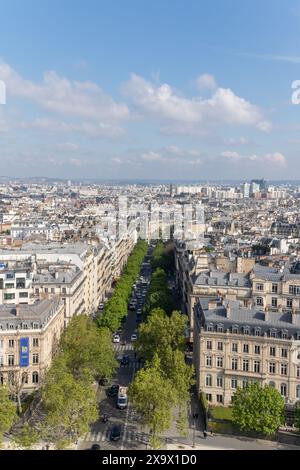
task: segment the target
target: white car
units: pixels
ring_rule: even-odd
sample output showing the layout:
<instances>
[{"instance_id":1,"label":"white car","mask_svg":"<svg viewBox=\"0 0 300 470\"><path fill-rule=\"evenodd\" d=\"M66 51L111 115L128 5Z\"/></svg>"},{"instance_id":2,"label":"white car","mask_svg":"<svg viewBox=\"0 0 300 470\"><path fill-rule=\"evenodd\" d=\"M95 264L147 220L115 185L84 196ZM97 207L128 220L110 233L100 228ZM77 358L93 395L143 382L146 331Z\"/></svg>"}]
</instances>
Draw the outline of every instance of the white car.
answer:
<instances>
[{"instance_id":1,"label":"white car","mask_svg":"<svg viewBox=\"0 0 300 470\"><path fill-rule=\"evenodd\" d=\"M136 341L137 339L137 334L135 333L134 332L131 336L131 341Z\"/></svg>"},{"instance_id":2,"label":"white car","mask_svg":"<svg viewBox=\"0 0 300 470\"><path fill-rule=\"evenodd\" d=\"M98 307L98 310L103 310L104 308L104 304L102 303L100 303Z\"/></svg>"},{"instance_id":3,"label":"white car","mask_svg":"<svg viewBox=\"0 0 300 470\"><path fill-rule=\"evenodd\" d=\"M113 337L113 343L120 343L120 335L119 334L115 334Z\"/></svg>"}]
</instances>

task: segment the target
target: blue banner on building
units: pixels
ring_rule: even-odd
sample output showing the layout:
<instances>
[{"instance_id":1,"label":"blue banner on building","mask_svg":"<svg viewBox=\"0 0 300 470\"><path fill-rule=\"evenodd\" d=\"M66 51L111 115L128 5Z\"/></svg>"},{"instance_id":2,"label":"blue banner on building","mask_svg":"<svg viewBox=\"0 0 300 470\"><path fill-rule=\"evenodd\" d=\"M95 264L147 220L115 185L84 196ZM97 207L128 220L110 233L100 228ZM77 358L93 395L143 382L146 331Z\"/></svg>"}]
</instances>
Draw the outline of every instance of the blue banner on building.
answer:
<instances>
[{"instance_id":1,"label":"blue banner on building","mask_svg":"<svg viewBox=\"0 0 300 470\"><path fill-rule=\"evenodd\" d=\"M29 338L27 337L20 339L20 367L28 367L29 365Z\"/></svg>"}]
</instances>

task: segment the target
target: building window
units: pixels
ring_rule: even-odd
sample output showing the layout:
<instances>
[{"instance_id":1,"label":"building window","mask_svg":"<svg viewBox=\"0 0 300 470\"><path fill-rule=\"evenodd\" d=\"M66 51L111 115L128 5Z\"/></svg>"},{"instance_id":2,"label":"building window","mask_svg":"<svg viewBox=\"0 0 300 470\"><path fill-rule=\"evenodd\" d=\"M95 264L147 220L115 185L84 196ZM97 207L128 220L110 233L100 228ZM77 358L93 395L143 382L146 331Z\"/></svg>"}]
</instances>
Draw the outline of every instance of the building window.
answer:
<instances>
[{"instance_id":1,"label":"building window","mask_svg":"<svg viewBox=\"0 0 300 470\"><path fill-rule=\"evenodd\" d=\"M262 306L264 305L263 298L261 297L257 297L256 301L256 305L258 306Z\"/></svg>"},{"instance_id":2,"label":"building window","mask_svg":"<svg viewBox=\"0 0 300 470\"><path fill-rule=\"evenodd\" d=\"M272 284L272 293L276 293L277 295L278 291L278 284Z\"/></svg>"},{"instance_id":3,"label":"building window","mask_svg":"<svg viewBox=\"0 0 300 470\"><path fill-rule=\"evenodd\" d=\"M286 348L282 348L281 351L281 357L286 358L288 357L288 350Z\"/></svg>"},{"instance_id":4,"label":"building window","mask_svg":"<svg viewBox=\"0 0 300 470\"><path fill-rule=\"evenodd\" d=\"M271 330L270 331L270 337L276 338L277 336L277 330L273 329Z\"/></svg>"},{"instance_id":5,"label":"building window","mask_svg":"<svg viewBox=\"0 0 300 470\"><path fill-rule=\"evenodd\" d=\"M245 377L242 381L242 385L243 389L247 388L248 384L248 379L246 378Z\"/></svg>"},{"instance_id":6,"label":"building window","mask_svg":"<svg viewBox=\"0 0 300 470\"><path fill-rule=\"evenodd\" d=\"M25 371L22 375L22 383L24 384L28 384L28 375Z\"/></svg>"},{"instance_id":7,"label":"building window","mask_svg":"<svg viewBox=\"0 0 300 470\"><path fill-rule=\"evenodd\" d=\"M14 348L14 341L15 340L11 339L9 341L9 348Z\"/></svg>"},{"instance_id":8,"label":"building window","mask_svg":"<svg viewBox=\"0 0 300 470\"><path fill-rule=\"evenodd\" d=\"M276 372L276 363L274 362L270 362L269 365L269 373L271 374L275 374Z\"/></svg>"},{"instance_id":9,"label":"building window","mask_svg":"<svg viewBox=\"0 0 300 470\"><path fill-rule=\"evenodd\" d=\"M11 300L15 299L15 294L13 293L4 293L4 300Z\"/></svg>"},{"instance_id":10,"label":"building window","mask_svg":"<svg viewBox=\"0 0 300 470\"><path fill-rule=\"evenodd\" d=\"M249 344L243 344L243 352L245 353L249 353Z\"/></svg>"},{"instance_id":11,"label":"building window","mask_svg":"<svg viewBox=\"0 0 300 470\"><path fill-rule=\"evenodd\" d=\"M263 292L264 290L264 285L261 283L257 283L256 286L256 290L260 292Z\"/></svg>"},{"instance_id":12,"label":"building window","mask_svg":"<svg viewBox=\"0 0 300 470\"><path fill-rule=\"evenodd\" d=\"M247 359L243 359L243 371L244 371L248 372L249 370L249 360Z\"/></svg>"},{"instance_id":13,"label":"building window","mask_svg":"<svg viewBox=\"0 0 300 470\"><path fill-rule=\"evenodd\" d=\"M14 372L10 371L8 373L8 381L9 385L14 385L15 383L15 379Z\"/></svg>"},{"instance_id":14,"label":"building window","mask_svg":"<svg viewBox=\"0 0 300 470\"><path fill-rule=\"evenodd\" d=\"M269 386L273 388L275 388L275 384L272 380L270 383L269 381Z\"/></svg>"},{"instance_id":15,"label":"building window","mask_svg":"<svg viewBox=\"0 0 300 470\"><path fill-rule=\"evenodd\" d=\"M0 367L3 367L4 365L4 358L1 354L0 356Z\"/></svg>"},{"instance_id":16,"label":"building window","mask_svg":"<svg viewBox=\"0 0 300 470\"><path fill-rule=\"evenodd\" d=\"M28 298L28 292L20 292L19 295L20 298Z\"/></svg>"},{"instance_id":17,"label":"building window","mask_svg":"<svg viewBox=\"0 0 300 470\"><path fill-rule=\"evenodd\" d=\"M276 348L274 347L270 347L270 356L271 356L275 357L276 355Z\"/></svg>"},{"instance_id":18,"label":"building window","mask_svg":"<svg viewBox=\"0 0 300 470\"><path fill-rule=\"evenodd\" d=\"M207 387L211 387L212 385L212 377L209 373L207 376L206 374L206 385Z\"/></svg>"},{"instance_id":19,"label":"building window","mask_svg":"<svg viewBox=\"0 0 300 470\"><path fill-rule=\"evenodd\" d=\"M293 300L291 299L287 299L287 308L292 308L293 306Z\"/></svg>"},{"instance_id":20,"label":"building window","mask_svg":"<svg viewBox=\"0 0 300 470\"><path fill-rule=\"evenodd\" d=\"M272 307L277 308L277 298L273 297L272 296L271 303Z\"/></svg>"},{"instance_id":21,"label":"building window","mask_svg":"<svg viewBox=\"0 0 300 470\"><path fill-rule=\"evenodd\" d=\"M8 365L10 366L14 366L14 355L9 355L8 358Z\"/></svg>"},{"instance_id":22,"label":"building window","mask_svg":"<svg viewBox=\"0 0 300 470\"><path fill-rule=\"evenodd\" d=\"M258 328L256 328L255 331L255 336L260 336L261 334L261 330Z\"/></svg>"},{"instance_id":23,"label":"building window","mask_svg":"<svg viewBox=\"0 0 300 470\"><path fill-rule=\"evenodd\" d=\"M238 358L232 358L232 364L231 364L232 366L232 370L237 370L238 368Z\"/></svg>"},{"instance_id":24,"label":"building window","mask_svg":"<svg viewBox=\"0 0 300 470\"><path fill-rule=\"evenodd\" d=\"M51 293L54 294L55 293L55 289L53 288L51 288Z\"/></svg>"},{"instance_id":25,"label":"building window","mask_svg":"<svg viewBox=\"0 0 300 470\"><path fill-rule=\"evenodd\" d=\"M233 378L231 381L231 388L233 389L237 389L238 383L237 379Z\"/></svg>"},{"instance_id":26,"label":"building window","mask_svg":"<svg viewBox=\"0 0 300 470\"><path fill-rule=\"evenodd\" d=\"M212 365L212 356L206 356L206 365L207 367L211 367Z\"/></svg>"},{"instance_id":27,"label":"building window","mask_svg":"<svg viewBox=\"0 0 300 470\"><path fill-rule=\"evenodd\" d=\"M38 353L34 353L32 357L32 363L34 364L38 364L39 362L39 355Z\"/></svg>"},{"instance_id":28,"label":"building window","mask_svg":"<svg viewBox=\"0 0 300 470\"><path fill-rule=\"evenodd\" d=\"M39 324L37 323L33 323L33 329L39 329Z\"/></svg>"},{"instance_id":29,"label":"building window","mask_svg":"<svg viewBox=\"0 0 300 470\"><path fill-rule=\"evenodd\" d=\"M0 375L0 384L3 385L4 385L4 378L2 372Z\"/></svg>"},{"instance_id":30,"label":"building window","mask_svg":"<svg viewBox=\"0 0 300 470\"><path fill-rule=\"evenodd\" d=\"M255 354L260 354L260 345L255 345L254 350Z\"/></svg>"},{"instance_id":31,"label":"building window","mask_svg":"<svg viewBox=\"0 0 300 470\"><path fill-rule=\"evenodd\" d=\"M217 367L219 368L223 368L223 357L217 357Z\"/></svg>"},{"instance_id":32,"label":"building window","mask_svg":"<svg viewBox=\"0 0 300 470\"><path fill-rule=\"evenodd\" d=\"M221 387L222 389L223 385L223 378L222 376L218 376L217 379L217 387Z\"/></svg>"},{"instance_id":33,"label":"building window","mask_svg":"<svg viewBox=\"0 0 300 470\"><path fill-rule=\"evenodd\" d=\"M206 327L207 331L212 332L213 330L213 326L211 325L207 325L207 329Z\"/></svg>"},{"instance_id":34,"label":"building window","mask_svg":"<svg viewBox=\"0 0 300 470\"><path fill-rule=\"evenodd\" d=\"M254 361L254 372L256 373L260 373L260 361Z\"/></svg>"},{"instance_id":35,"label":"building window","mask_svg":"<svg viewBox=\"0 0 300 470\"><path fill-rule=\"evenodd\" d=\"M22 323L22 329L28 329L28 325L24 323L23 325Z\"/></svg>"},{"instance_id":36,"label":"building window","mask_svg":"<svg viewBox=\"0 0 300 470\"><path fill-rule=\"evenodd\" d=\"M38 372L33 372L32 377L32 383L36 384L40 381L39 380Z\"/></svg>"},{"instance_id":37,"label":"building window","mask_svg":"<svg viewBox=\"0 0 300 470\"><path fill-rule=\"evenodd\" d=\"M281 395L285 397L287 396L287 388L286 384L281 384L280 389Z\"/></svg>"},{"instance_id":38,"label":"building window","mask_svg":"<svg viewBox=\"0 0 300 470\"><path fill-rule=\"evenodd\" d=\"M286 377L287 373L287 364L283 363L281 365L281 375L285 375Z\"/></svg>"},{"instance_id":39,"label":"building window","mask_svg":"<svg viewBox=\"0 0 300 470\"><path fill-rule=\"evenodd\" d=\"M243 328L243 331L244 335L249 335L250 333L250 328L247 326Z\"/></svg>"},{"instance_id":40,"label":"building window","mask_svg":"<svg viewBox=\"0 0 300 470\"><path fill-rule=\"evenodd\" d=\"M283 332L282 330L281 337L283 339L287 339L288 337L288 333L284 330Z\"/></svg>"},{"instance_id":41,"label":"building window","mask_svg":"<svg viewBox=\"0 0 300 470\"><path fill-rule=\"evenodd\" d=\"M300 399L300 388L299 384L296 388L296 398L299 399Z\"/></svg>"},{"instance_id":42,"label":"building window","mask_svg":"<svg viewBox=\"0 0 300 470\"><path fill-rule=\"evenodd\" d=\"M13 324L9 324L9 329L15 329L15 325Z\"/></svg>"},{"instance_id":43,"label":"building window","mask_svg":"<svg viewBox=\"0 0 300 470\"><path fill-rule=\"evenodd\" d=\"M300 366L297 366L296 372L297 378L300 378Z\"/></svg>"},{"instance_id":44,"label":"building window","mask_svg":"<svg viewBox=\"0 0 300 470\"><path fill-rule=\"evenodd\" d=\"M289 294L292 295L300 295L300 286L292 285L290 285L289 288Z\"/></svg>"},{"instance_id":45,"label":"building window","mask_svg":"<svg viewBox=\"0 0 300 470\"><path fill-rule=\"evenodd\" d=\"M33 338L33 347L38 347L39 345L39 339L37 338Z\"/></svg>"},{"instance_id":46,"label":"building window","mask_svg":"<svg viewBox=\"0 0 300 470\"><path fill-rule=\"evenodd\" d=\"M212 395L207 393L206 395L206 399L208 402L212 402Z\"/></svg>"},{"instance_id":47,"label":"building window","mask_svg":"<svg viewBox=\"0 0 300 470\"><path fill-rule=\"evenodd\" d=\"M234 334L238 334L238 327L237 326L233 326L232 329L232 333Z\"/></svg>"},{"instance_id":48,"label":"building window","mask_svg":"<svg viewBox=\"0 0 300 470\"><path fill-rule=\"evenodd\" d=\"M5 288L9 289L10 288L14 288L14 283L6 283L5 286Z\"/></svg>"},{"instance_id":49,"label":"building window","mask_svg":"<svg viewBox=\"0 0 300 470\"><path fill-rule=\"evenodd\" d=\"M217 402L223 404L223 395L217 394L216 398L217 396Z\"/></svg>"},{"instance_id":50,"label":"building window","mask_svg":"<svg viewBox=\"0 0 300 470\"><path fill-rule=\"evenodd\" d=\"M207 341L206 348L207 346L207 350L212 350L212 341Z\"/></svg>"},{"instance_id":51,"label":"building window","mask_svg":"<svg viewBox=\"0 0 300 470\"><path fill-rule=\"evenodd\" d=\"M223 326L222 325L218 325L217 328L217 332L219 333L223 333Z\"/></svg>"},{"instance_id":52,"label":"building window","mask_svg":"<svg viewBox=\"0 0 300 470\"><path fill-rule=\"evenodd\" d=\"M219 351L223 351L223 342L218 342L217 348Z\"/></svg>"},{"instance_id":53,"label":"building window","mask_svg":"<svg viewBox=\"0 0 300 470\"><path fill-rule=\"evenodd\" d=\"M238 352L238 343L232 343L232 352Z\"/></svg>"}]
</instances>

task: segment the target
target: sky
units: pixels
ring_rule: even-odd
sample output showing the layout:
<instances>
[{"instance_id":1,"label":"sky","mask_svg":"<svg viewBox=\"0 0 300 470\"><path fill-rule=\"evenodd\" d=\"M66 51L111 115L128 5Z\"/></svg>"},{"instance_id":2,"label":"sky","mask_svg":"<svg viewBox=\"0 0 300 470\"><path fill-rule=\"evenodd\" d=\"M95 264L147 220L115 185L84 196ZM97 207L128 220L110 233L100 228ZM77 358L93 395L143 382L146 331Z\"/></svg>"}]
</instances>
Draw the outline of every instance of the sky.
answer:
<instances>
[{"instance_id":1,"label":"sky","mask_svg":"<svg viewBox=\"0 0 300 470\"><path fill-rule=\"evenodd\" d=\"M253 178L280 179L300 179L300 81L292 86L300 77L300 0L25 0L0 0L0 176L42 176L68 178L194 180L249 180Z\"/></svg>"}]
</instances>

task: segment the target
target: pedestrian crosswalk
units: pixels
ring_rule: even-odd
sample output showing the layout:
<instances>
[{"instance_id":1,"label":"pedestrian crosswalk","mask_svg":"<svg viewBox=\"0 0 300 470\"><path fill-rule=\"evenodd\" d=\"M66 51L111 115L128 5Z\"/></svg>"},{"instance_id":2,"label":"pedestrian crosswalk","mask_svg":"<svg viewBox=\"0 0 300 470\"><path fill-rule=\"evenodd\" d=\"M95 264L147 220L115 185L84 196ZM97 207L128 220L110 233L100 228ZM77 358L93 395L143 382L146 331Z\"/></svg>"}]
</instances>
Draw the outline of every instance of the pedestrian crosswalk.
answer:
<instances>
[{"instance_id":1,"label":"pedestrian crosswalk","mask_svg":"<svg viewBox=\"0 0 300 470\"><path fill-rule=\"evenodd\" d=\"M120 367L122 369L130 369L134 371L137 371L143 367L143 363L137 360L131 360L128 364L124 365L121 364Z\"/></svg>"},{"instance_id":2,"label":"pedestrian crosswalk","mask_svg":"<svg viewBox=\"0 0 300 470\"><path fill-rule=\"evenodd\" d=\"M125 343L127 344L121 343L117 343L113 345L116 352L121 352L130 351L134 349L132 343Z\"/></svg>"},{"instance_id":3,"label":"pedestrian crosswalk","mask_svg":"<svg viewBox=\"0 0 300 470\"><path fill-rule=\"evenodd\" d=\"M122 441L124 437L124 442L138 442L146 444L148 441L148 434L144 432L138 432L134 430L130 429L125 429L125 431L123 430L121 437ZM109 441L110 434L110 430L108 428L106 431L102 432L90 432L85 435L84 440L84 441L89 442L102 442ZM125 437L124 435L125 432Z\"/></svg>"}]
</instances>

